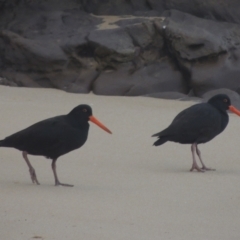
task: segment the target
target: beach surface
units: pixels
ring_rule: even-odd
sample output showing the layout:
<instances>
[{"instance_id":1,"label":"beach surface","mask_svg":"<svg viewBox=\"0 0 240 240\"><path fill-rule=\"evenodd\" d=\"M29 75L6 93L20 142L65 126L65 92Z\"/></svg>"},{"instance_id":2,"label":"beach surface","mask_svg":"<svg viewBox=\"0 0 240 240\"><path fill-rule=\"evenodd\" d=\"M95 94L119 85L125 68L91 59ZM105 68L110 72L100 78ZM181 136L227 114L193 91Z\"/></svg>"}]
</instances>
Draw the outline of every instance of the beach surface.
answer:
<instances>
[{"instance_id":1,"label":"beach surface","mask_svg":"<svg viewBox=\"0 0 240 240\"><path fill-rule=\"evenodd\" d=\"M73 94L53 89L13 88L0 85L0 139L43 119L67 113L77 105L85 103L93 107L93 114L113 132L112 136L91 123L88 140L83 147L59 158L57 164L59 179L65 183L74 184L74 188L64 187L55 187L50 160L40 156L29 156L30 161L35 169L41 185L37 186L31 182L27 166L19 150L1 147L0 152L0 240L28 240L33 239L56 240L161 240L240 240L240 117L231 114L229 124L224 132L207 144L199 145L205 165L217 170L203 173L189 172L192 162L190 145L183 145L169 142L159 147L152 146L155 139L151 135L164 129L181 110L195 103L191 102L166 100L142 97L119 97Z\"/></svg>"}]
</instances>

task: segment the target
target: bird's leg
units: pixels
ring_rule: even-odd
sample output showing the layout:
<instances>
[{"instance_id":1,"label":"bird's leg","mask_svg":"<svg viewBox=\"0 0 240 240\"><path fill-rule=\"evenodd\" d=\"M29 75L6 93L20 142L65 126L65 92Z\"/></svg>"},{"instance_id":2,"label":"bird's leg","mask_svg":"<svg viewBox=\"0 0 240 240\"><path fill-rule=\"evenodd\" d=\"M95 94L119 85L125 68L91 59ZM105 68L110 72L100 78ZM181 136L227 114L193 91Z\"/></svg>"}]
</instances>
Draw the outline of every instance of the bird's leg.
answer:
<instances>
[{"instance_id":1,"label":"bird's leg","mask_svg":"<svg viewBox=\"0 0 240 240\"><path fill-rule=\"evenodd\" d=\"M40 183L38 182L35 170L32 166L27 156L28 153L25 151L24 152L23 150L22 155L26 162L29 168L30 175L32 182L38 184L36 185L40 185Z\"/></svg>"},{"instance_id":2,"label":"bird's leg","mask_svg":"<svg viewBox=\"0 0 240 240\"><path fill-rule=\"evenodd\" d=\"M202 157L201 159L201 154L200 149L199 151L197 144L196 147L196 152L199 158L202 165L202 168L200 169L206 170L215 171L216 169L207 168L203 162Z\"/></svg>"},{"instance_id":3,"label":"bird's leg","mask_svg":"<svg viewBox=\"0 0 240 240\"><path fill-rule=\"evenodd\" d=\"M75 185L73 185L61 183L60 182L57 175L56 167L56 163L57 159L53 159L52 162L52 168L55 180L55 186L60 186L58 185L72 187Z\"/></svg>"},{"instance_id":4,"label":"bird's leg","mask_svg":"<svg viewBox=\"0 0 240 240\"><path fill-rule=\"evenodd\" d=\"M195 143L194 142L191 146L191 148L193 160L192 168L189 170L192 171L195 169L199 172L204 172L204 170L200 168L199 167L197 164L195 157L195 151L197 144Z\"/></svg>"}]
</instances>

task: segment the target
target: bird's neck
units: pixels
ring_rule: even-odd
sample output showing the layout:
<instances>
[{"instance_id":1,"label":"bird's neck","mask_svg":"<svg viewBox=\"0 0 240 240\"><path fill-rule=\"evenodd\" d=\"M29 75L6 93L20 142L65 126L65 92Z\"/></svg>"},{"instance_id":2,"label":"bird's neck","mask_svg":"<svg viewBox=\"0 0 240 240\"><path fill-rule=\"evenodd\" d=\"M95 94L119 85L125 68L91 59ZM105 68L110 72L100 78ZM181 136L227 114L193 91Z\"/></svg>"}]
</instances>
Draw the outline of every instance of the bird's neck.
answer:
<instances>
[{"instance_id":1,"label":"bird's neck","mask_svg":"<svg viewBox=\"0 0 240 240\"><path fill-rule=\"evenodd\" d=\"M229 116L227 112L222 110L221 113L221 117L222 115L221 119L221 123L222 131L225 129L228 124L229 120Z\"/></svg>"},{"instance_id":2,"label":"bird's neck","mask_svg":"<svg viewBox=\"0 0 240 240\"><path fill-rule=\"evenodd\" d=\"M70 122L72 127L79 129L83 129L87 130L89 129L89 125L88 121L84 120L82 121L74 118L70 116L68 118L69 123Z\"/></svg>"}]
</instances>

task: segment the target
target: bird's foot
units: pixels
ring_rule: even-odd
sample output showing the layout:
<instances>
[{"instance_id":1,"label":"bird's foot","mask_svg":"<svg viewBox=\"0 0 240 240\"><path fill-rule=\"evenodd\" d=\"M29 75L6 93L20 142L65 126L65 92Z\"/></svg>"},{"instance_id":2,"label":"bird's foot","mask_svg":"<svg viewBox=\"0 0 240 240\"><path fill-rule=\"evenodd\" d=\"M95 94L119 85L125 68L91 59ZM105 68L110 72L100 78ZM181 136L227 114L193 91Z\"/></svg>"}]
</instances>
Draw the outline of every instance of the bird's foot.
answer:
<instances>
[{"instance_id":1,"label":"bird's foot","mask_svg":"<svg viewBox=\"0 0 240 240\"><path fill-rule=\"evenodd\" d=\"M37 179L36 173L34 168L29 168L30 175L32 182L38 184L36 185L40 185L40 184Z\"/></svg>"},{"instance_id":2,"label":"bird's foot","mask_svg":"<svg viewBox=\"0 0 240 240\"><path fill-rule=\"evenodd\" d=\"M191 169L189 170L192 171L195 169L199 172L205 172L205 170L201 168L200 169L197 165L193 165Z\"/></svg>"},{"instance_id":3,"label":"bird's foot","mask_svg":"<svg viewBox=\"0 0 240 240\"><path fill-rule=\"evenodd\" d=\"M55 186L61 186L72 187L75 185L61 183L58 181L56 181L55 184Z\"/></svg>"},{"instance_id":4,"label":"bird's foot","mask_svg":"<svg viewBox=\"0 0 240 240\"><path fill-rule=\"evenodd\" d=\"M209 168L205 166L204 165L201 169L205 171L216 171L216 169Z\"/></svg>"}]
</instances>

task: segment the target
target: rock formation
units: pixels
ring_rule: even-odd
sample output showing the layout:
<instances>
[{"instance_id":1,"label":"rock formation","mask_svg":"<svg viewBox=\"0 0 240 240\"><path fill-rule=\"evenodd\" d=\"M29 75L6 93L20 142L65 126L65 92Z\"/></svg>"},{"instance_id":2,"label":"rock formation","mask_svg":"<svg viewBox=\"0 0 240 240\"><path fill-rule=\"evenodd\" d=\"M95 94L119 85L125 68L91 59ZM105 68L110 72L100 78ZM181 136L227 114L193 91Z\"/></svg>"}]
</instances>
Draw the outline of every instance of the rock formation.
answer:
<instances>
[{"instance_id":1,"label":"rock formation","mask_svg":"<svg viewBox=\"0 0 240 240\"><path fill-rule=\"evenodd\" d=\"M106 1L96 0L66 0L58 1L54 0L44 1L0 0L0 84L12 86L41 87L56 88L75 93L87 93L91 91L97 94L105 95L148 96L170 98L204 97L210 91L220 91L231 90L238 95L240 91L240 14L240 3L236 0L223 1L189 0L110 0Z\"/></svg>"}]
</instances>

